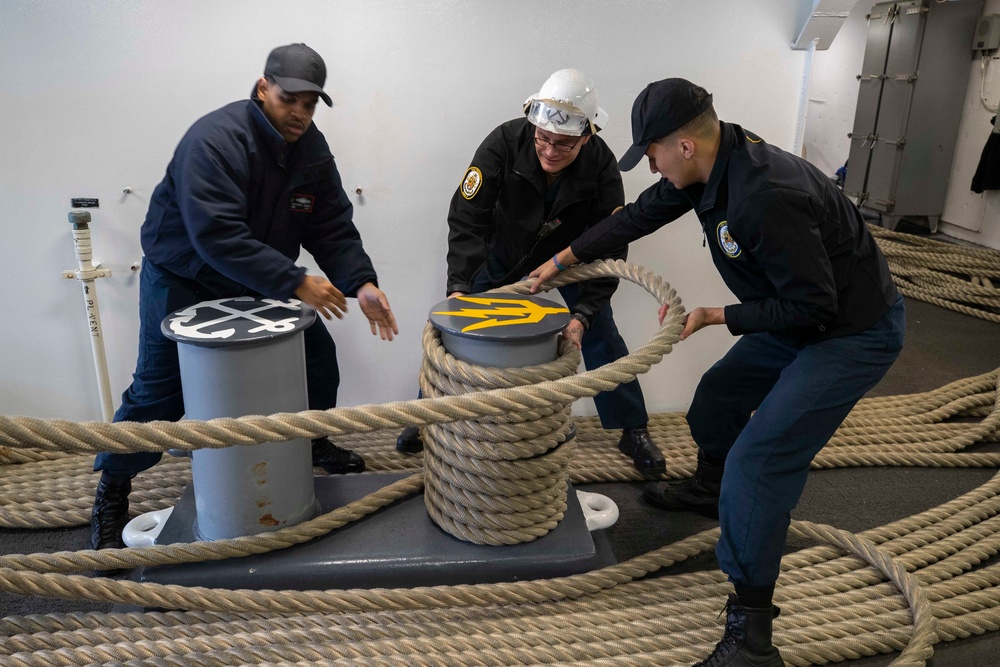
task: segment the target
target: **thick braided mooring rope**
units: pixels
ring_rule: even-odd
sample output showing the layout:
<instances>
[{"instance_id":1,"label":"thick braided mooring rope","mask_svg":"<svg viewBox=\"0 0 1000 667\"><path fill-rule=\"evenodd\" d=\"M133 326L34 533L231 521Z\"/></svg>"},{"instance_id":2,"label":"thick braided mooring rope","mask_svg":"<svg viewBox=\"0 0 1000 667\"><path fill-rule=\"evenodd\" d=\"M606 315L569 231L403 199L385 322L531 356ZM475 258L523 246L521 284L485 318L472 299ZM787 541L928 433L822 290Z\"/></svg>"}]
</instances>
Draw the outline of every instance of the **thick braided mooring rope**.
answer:
<instances>
[{"instance_id":1,"label":"thick braided mooring rope","mask_svg":"<svg viewBox=\"0 0 1000 667\"><path fill-rule=\"evenodd\" d=\"M40 449L44 451L109 452L188 450L274 442L328 435L334 436L415 425L420 426L458 420L543 410L611 389L646 371L672 349L683 326L684 311L675 290L647 269L616 260L575 267L554 279L545 287L550 288L598 277L619 277L643 286L661 304L669 304L670 310L660 329L646 345L626 356L592 371L528 386L504 388L470 394L347 408L199 421L134 423L74 422L23 417L0 416L0 447ZM508 292L527 293L531 285L527 281L506 287Z\"/></svg>"},{"instance_id":2,"label":"thick braided mooring rope","mask_svg":"<svg viewBox=\"0 0 1000 667\"><path fill-rule=\"evenodd\" d=\"M429 516L438 526L455 537L478 544L495 545L521 544L544 536L559 524L567 508L567 473L574 446L570 416L572 403L555 404L543 413L509 415L431 425L424 432L424 500ZM422 396L437 397L529 385L570 376L580 366L581 356L574 346L563 341L557 360L537 366L508 369L473 366L450 355L443 349L440 332L428 323L424 331L423 344L425 353L420 376Z\"/></svg>"},{"instance_id":3,"label":"thick braided mooring rope","mask_svg":"<svg viewBox=\"0 0 1000 667\"><path fill-rule=\"evenodd\" d=\"M888 261L891 272L899 290L904 296L924 301L965 314L1000 323L1000 251L971 247L888 230L872 224L870 229Z\"/></svg>"},{"instance_id":4,"label":"thick braided mooring rope","mask_svg":"<svg viewBox=\"0 0 1000 667\"><path fill-rule=\"evenodd\" d=\"M729 588L719 571L649 578L649 574L712 548L719 531L709 531L604 570L547 581L387 590L313 591L238 591L146 585L63 573L76 571L258 553L310 539L421 488L417 475L325 516L283 531L205 545L211 555L201 554L197 545L174 547L0 557L0 590L188 610L184 612L132 614L59 614L0 619L0 665L148 664L153 665L306 664L353 665L687 665L706 655L719 637L719 612ZM1000 550L1000 477L991 482L940 507L856 536L828 527L794 521L792 533L828 543L785 556L775 598L785 612L775 621L775 638L788 665L825 664L888 651L902 651L893 665L924 665L935 642L1000 628L1000 565L979 566ZM816 461L815 466L867 465L1000 466L1000 453L963 453L970 444L998 440L997 371L914 396L864 400ZM26 501L33 516L43 518L64 511L30 495L51 466L64 472L69 497L84 490L83 501L66 501L89 508L95 477L84 471L90 457L64 456L0 468L0 492ZM575 482L639 478L592 418L577 419L577 449L569 471ZM668 449L668 472L680 477L693 471L694 449L681 415L656 415L650 425L655 437ZM413 470L421 457L405 457L392 451L396 422L389 431L361 433L343 440L364 454L372 469ZM170 480L165 493L176 498L187 477L187 460L172 460L154 469L151 481L136 491L144 506L162 503L150 493L158 474ZM15 518L18 505L5 502L3 519ZM970 421L949 424L955 416Z\"/></svg>"}]
</instances>

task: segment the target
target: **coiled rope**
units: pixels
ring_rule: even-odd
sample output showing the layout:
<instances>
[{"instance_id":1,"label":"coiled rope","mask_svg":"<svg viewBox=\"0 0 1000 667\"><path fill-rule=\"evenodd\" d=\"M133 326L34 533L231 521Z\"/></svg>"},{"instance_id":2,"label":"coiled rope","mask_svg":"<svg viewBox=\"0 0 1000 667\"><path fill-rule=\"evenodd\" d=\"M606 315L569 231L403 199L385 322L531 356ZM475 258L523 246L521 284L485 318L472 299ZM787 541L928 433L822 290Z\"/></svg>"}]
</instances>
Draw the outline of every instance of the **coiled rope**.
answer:
<instances>
[{"instance_id":1,"label":"coiled rope","mask_svg":"<svg viewBox=\"0 0 1000 667\"><path fill-rule=\"evenodd\" d=\"M0 591L188 610L145 614L59 614L0 619L0 665L150 664L155 665L294 664L367 665L641 665L690 664L707 654L719 636L719 611L729 587L720 571L649 578L649 574L712 548L719 531L709 531L604 570L547 581L409 589L334 591L237 591L142 584L62 573L253 553L303 541L421 488L417 475L311 522L273 533L209 544L0 557ZM1000 623L1000 573L996 565L978 566L1000 550L1000 479L930 511L856 536L828 527L794 521L791 532L828 543L784 557L776 599L786 612L775 622L775 639L789 665L823 664L899 649L898 665L923 665L936 641L997 630ZM1000 454L963 452L970 444L997 440L997 371L919 395L864 400L813 465L999 466ZM420 406L390 409L390 417L337 416L328 423L344 429L350 420L365 422L350 445L365 454L372 469L409 469L420 459L392 453L391 435L401 424L456 421L475 408L465 397L423 399ZM639 478L614 449L613 438L587 417L577 421L577 451L569 470L574 481ZM46 468L57 467L75 481L90 457L60 455L56 458L0 468L1 479L20 483L12 492L3 484L5 520L17 515L17 503L8 502L20 492L35 517L60 513L43 500L26 500ZM668 472L681 477L694 469L694 450L681 415L656 415L650 429L668 451ZM200 438L251 438L263 433L325 432L312 414L290 425L251 417L228 437L214 421ZM55 452L64 438L72 451L91 451L90 437L62 422L51 428L31 420L14 425L47 451ZM154 470L177 481L165 491L176 498L187 474L186 460L175 460ZM570 390L557 385L589 374L543 383L552 396L563 396ZM490 396L482 409L489 415L503 414L500 401ZM100 444L121 442L124 436L112 430L99 433ZM20 448L4 419L0 442ZM494 389L475 396L499 395L519 406L508 389ZM380 419L394 419L387 432L375 432ZM90 475L84 505L89 509L94 477ZM157 505L144 486L142 504ZM70 494L87 484L67 484ZM140 429L123 439L146 437ZM976 422L950 423L956 416Z\"/></svg>"},{"instance_id":2,"label":"coiled rope","mask_svg":"<svg viewBox=\"0 0 1000 667\"><path fill-rule=\"evenodd\" d=\"M1000 291L994 283L1000 279L1000 252L992 250L965 246L887 230L876 225L868 225L878 245L887 258L892 275L899 290L904 296L928 302L954 311L995 322L1000 322Z\"/></svg>"},{"instance_id":3,"label":"coiled rope","mask_svg":"<svg viewBox=\"0 0 1000 667\"><path fill-rule=\"evenodd\" d=\"M562 403L529 415L517 413L478 420L465 420L429 426L424 433L424 500L429 516L439 527L457 538L478 544L507 545L524 543L544 536L559 524L567 508L567 469L573 453L570 414L572 403ZM493 389L524 386L572 375L580 365L581 355L572 344L562 342L559 358L550 363L514 369L488 368L468 364L446 353L443 347L440 332L428 323L424 329L423 343L425 354L419 379L423 396L438 397Z\"/></svg>"}]
</instances>

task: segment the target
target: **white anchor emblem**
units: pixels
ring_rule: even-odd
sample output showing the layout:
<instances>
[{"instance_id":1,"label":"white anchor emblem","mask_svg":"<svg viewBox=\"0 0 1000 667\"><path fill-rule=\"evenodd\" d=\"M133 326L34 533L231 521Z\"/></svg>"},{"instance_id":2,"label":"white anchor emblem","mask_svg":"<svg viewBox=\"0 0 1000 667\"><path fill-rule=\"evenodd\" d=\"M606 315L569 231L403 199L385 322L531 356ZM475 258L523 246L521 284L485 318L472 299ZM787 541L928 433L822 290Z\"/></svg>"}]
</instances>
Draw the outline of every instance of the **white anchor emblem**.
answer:
<instances>
[{"instance_id":1,"label":"white anchor emblem","mask_svg":"<svg viewBox=\"0 0 1000 667\"><path fill-rule=\"evenodd\" d=\"M169 327L172 332L180 336L199 339L227 339L236 332L236 328L230 328L206 331L226 322L243 319L257 323L261 325L247 330L251 334L266 331L272 333L279 333L292 330L299 319L298 316L277 320L269 319L256 314L276 307L296 311L301 311L299 300L294 299L284 302L273 299L260 299L265 305L246 311L232 308L222 304L235 301L253 301L255 297L240 297L203 302L180 311L170 321ZM221 317L190 326L186 324L196 317L200 308L212 308L229 314Z\"/></svg>"}]
</instances>

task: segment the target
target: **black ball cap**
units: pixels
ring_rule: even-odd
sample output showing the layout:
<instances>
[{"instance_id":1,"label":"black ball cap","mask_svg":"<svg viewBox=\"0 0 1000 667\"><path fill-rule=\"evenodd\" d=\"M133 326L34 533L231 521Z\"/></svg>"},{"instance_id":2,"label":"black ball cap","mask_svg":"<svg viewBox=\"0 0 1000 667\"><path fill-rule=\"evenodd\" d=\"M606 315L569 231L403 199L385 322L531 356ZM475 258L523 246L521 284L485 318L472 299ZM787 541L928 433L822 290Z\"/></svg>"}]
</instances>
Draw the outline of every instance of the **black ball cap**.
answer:
<instances>
[{"instance_id":1,"label":"black ball cap","mask_svg":"<svg viewBox=\"0 0 1000 667\"><path fill-rule=\"evenodd\" d=\"M326 77L326 68L322 57L313 49L302 43L297 43L275 48L269 53L263 75L278 84L281 88L290 93L309 92L316 92L328 106L332 106L332 100L323 90Z\"/></svg>"},{"instance_id":2,"label":"black ball cap","mask_svg":"<svg viewBox=\"0 0 1000 667\"><path fill-rule=\"evenodd\" d=\"M708 94L700 87L682 78L669 78L649 84L638 96L633 105L631 114L632 132L632 146L628 149L619 162L620 171L628 171L635 167L645 154L646 149L650 143L679 129L712 106L712 96Z\"/></svg>"}]
</instances>

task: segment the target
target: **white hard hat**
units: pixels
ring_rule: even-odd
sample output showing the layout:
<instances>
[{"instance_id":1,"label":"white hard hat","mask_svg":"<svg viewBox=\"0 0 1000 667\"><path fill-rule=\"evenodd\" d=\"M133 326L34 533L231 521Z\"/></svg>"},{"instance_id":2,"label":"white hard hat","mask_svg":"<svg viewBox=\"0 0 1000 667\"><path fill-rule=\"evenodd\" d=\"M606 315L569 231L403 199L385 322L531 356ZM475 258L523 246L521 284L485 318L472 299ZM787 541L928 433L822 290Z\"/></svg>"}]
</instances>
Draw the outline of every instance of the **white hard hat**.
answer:
<instances>
[{"instance_id":1,"label":"white hard hat","mask_svg":"<svg viewBox=\"0 0 1000 667\"><path fill-rule=\"evenodd\" d=\"M580 70L571 68L557 71L548 78L537 93L526 100L523 107L524 112L530 122L541 129L559 134L577 136L595 134L608 122L608 114L598 106L594 82Z\"/></svg>"}]
</instances>

